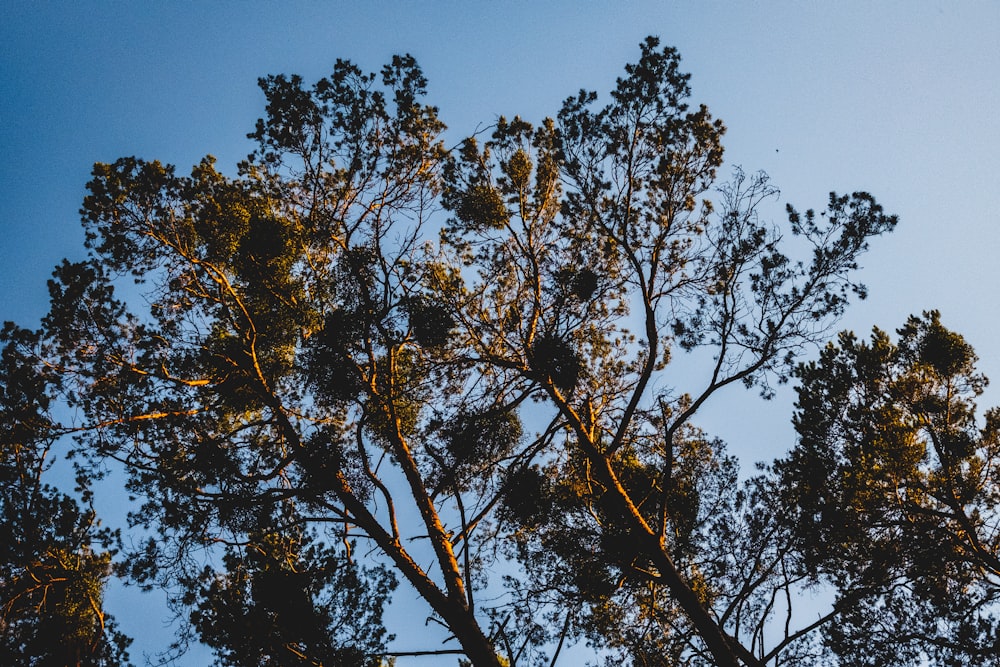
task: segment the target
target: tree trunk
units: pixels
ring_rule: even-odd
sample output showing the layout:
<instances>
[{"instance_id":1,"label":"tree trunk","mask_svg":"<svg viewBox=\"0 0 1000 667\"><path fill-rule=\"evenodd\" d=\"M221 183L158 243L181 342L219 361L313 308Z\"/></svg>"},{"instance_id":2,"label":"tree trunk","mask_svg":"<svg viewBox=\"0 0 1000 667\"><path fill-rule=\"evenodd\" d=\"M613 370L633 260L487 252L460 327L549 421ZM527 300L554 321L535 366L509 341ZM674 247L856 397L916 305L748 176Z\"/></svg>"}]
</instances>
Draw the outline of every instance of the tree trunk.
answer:
<instances>
[{"instance_id":1,"label":"tree trunk","mask_svg":"<svg viewBox=\"0 0 1000 667\"><path fill-rule=\"evenodd\" d=\"M625 528L639 539L644 553L652 559L669 590L689 619L713 656L718 667L760 667L759 661L735 639L727 635L700 602L697 595L679 573L663 541L644 519L624 488L620 484L609 459L589 439L583 429L578 427L576 431L584 452L591 462L597 478L605 487Z\"/></svg>"}]
</instances>

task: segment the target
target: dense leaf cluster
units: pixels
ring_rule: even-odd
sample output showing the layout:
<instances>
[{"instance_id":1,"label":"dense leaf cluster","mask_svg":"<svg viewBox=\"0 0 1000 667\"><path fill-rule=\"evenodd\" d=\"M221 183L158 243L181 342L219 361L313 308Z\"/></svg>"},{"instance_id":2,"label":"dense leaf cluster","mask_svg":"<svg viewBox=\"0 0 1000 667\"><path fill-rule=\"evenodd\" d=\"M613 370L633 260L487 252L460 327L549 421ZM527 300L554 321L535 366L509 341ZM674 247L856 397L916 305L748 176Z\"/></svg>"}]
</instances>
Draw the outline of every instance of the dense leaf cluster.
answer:
<instances>
[{"instance_id":1,"label":"dense leaf cluster","mask_svg":"<svg viewBox=\"0 0 1000 667\"><path fill-rule=\"evenodd\" d=\"M846 332L824 350L819 360L800 367L801 385L795 423L801 440L788 456L776 464L794 542L810 579L832 585L841 619L826 631L832 648L852 664L905 665L927 660L940 665L988 664L996 660L1000 623L997 613L1000 537L995 509L1000 492L993 469L998 458L998 413L994 408L978 421L974 400L983 390L987 380L976 372L974 351L962 337L944 327L936 310L908 320L893 343L885 332L876 329L867 343Z\"/></svg>"}]
</instances>

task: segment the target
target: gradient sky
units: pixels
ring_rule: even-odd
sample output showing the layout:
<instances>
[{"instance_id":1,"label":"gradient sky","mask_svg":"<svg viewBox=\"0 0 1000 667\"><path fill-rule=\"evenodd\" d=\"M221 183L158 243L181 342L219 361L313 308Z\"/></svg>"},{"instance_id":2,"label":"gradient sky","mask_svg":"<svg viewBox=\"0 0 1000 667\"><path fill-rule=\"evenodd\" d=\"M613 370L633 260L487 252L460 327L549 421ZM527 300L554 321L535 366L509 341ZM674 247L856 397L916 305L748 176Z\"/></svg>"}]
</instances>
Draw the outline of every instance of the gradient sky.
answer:
<instances>
[{"instance_id":1,"label":"gradient sky","mask_svg":"<svg viewBox=\"0 0 1000 667\"><path fill-rule=\"evenodd\" d=\"M45 281L60 258L84 256L77 213L92 163L131 155L173 163L183 172L209 152L227 174L253 148L245 136L264 109L256 77L271 73L300 73L309 83L329 72L336 57L351 59L367 70L376 70L395 53L413 53L430 81L430 95L455 141L506 114L536 122L556 113L562 100L583 87L606 95L625 64L638 58L638 43L649 33L678 48L692 77L693 103L705 103L729 128L725 141L729 165L766 170L783 193L767 213L780 222L786 200L801 209L824 206L829 192L869 191L902 220L896 233L875 243L863 260L870 299L852 308L842 325L864 335L874 324L892 331L911 313L938 308L946 325L966 336L979 352L981 370L1000 379L997 293L1000 277L1000 3L993 1L680 1L336 2L33 2L7 0L0 4L0 318L33 327L46 309ZM771 458L790 446L791 391L764 405L733 390L730 402L704 414L700 424L726 439L745 463ZM155 601L115 590L109 599L125 630L138 636L133 659L170 638ZM206 654L195 652L178 664L204 665ZM984 405L1000 404L996 387L983 398Z\"/></svg>"}]
</instances>

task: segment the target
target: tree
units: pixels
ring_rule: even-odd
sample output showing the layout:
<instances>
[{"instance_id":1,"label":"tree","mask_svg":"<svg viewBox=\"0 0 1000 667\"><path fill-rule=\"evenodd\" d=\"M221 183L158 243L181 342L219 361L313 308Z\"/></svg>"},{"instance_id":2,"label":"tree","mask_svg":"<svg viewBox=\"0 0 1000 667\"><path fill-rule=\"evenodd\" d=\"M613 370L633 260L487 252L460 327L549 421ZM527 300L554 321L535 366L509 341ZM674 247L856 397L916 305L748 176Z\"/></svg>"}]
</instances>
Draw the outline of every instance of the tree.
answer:
<instances>
[{"instance_id":1,"label":"tree","mask_svg":"<svg viewBox=\"0 0 1000 667\"><path fill-rule=\"evenodd\" d=\"M974 400L984 389L987 379L975 371L976 356L968 342L942 325L938 311L908 319L894 344L886 333L876 329L867 343L846 332L825 348L819 360L800 367L801 386L795 424L801 440L788 456L777 463L789 525L804 567L812 579L834 589L841 619L827 630L829 644L837 655L852 665L909 665L927 661L942 665L995 664L1000 658L1000 621L995 604L1000 596L1000 536L997 529L998 481L994 469L1000 455L1000 411L989 410L979 425Z\"/></svg>"},{"instance_id":2,"label":"tree","mask_svg":"<svg viewBox=\"0 0 1000 667\"><path fill-rule=\"evenodd\" d=\"M231 178L206 158L184 177L170 166L129 157L96 166L82 212L90 257L58 267L51 284L52 306L32 354L59 372L50 389L82 414L76 447L95 464L113 458L128 470L130 491L145 500L134 521L161 536L126 562L138 581L170 588L223 664L325 664L386 657L379 615L396 575L409 583L458 645L453 650L478 667L554 663L565 642L582 638L632 664L806 664L815 653L819 623L773 623L815 574L802 568L808 543L778 517L774 503L786 501L769 477L739 484L737 463L692 419L722 388L741 383L769 396L773 382L786 382L798 352L826 337L852 294L865 292L850 276L870 240L896 224L867 193L831 197L825 214L789 212L784 228L760 220L760 206L777 194L765 175L736 172L728 183L718 184L724 126L703 107L688 108L689 86L676 51L648 38L603 107L588 91L569 98L555 118L538 125L500 118L487 139L472 137L448 151L436 109L422 102L426 81L411 57L397 57L376 76L343 61L311 88L293 75L262 78L267 113L250 135L259 145ZM706 372L687 392L667 387L672 352L708 349ZM217 569L196 568L199 552L220 555ZM130 275L145 298L117 297ZM786 254L788 246L804 249L801 261Z\"/></svg>"},{"instance_id":3,"label":"tree","mask_svg":"<svg viewBox=\"0 0 1000 667\"><path fill-rule=\"evenodd\" d=\"M82 510L77 501L46 484L41 477L51 463L48 456L61 430L51 421L44 369L17 353L16 343L31 343L31 334L8 327L2 334L4 345L0 354L0 662L11 665L105 667L126 664L129 640L116 630L114 620L103 610L103 591L111 572L111 561L116 535L97 526L93 509Z\"/></svg>"}]
</instances>

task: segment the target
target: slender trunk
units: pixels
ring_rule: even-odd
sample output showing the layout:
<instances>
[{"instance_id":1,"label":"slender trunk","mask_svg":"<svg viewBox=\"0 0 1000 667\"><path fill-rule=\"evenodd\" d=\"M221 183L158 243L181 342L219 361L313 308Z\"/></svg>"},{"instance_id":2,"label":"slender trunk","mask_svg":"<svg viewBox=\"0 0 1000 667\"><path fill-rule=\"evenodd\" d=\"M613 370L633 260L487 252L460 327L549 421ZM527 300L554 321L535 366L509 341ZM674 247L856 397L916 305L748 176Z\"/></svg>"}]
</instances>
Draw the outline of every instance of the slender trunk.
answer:
<instances>
[{"instance_id":1,"label":"slender trunk","mask_svg":"<svg viewBox=\"0 0 1000 667\"><path fill-rule=\"evenodd\" d=\"M618 517L631 534L638 538L644 553L652 559L670 592L694 626L719 667L759 667L759 661L736 640L727 634L701 603L697 595L681 575L669 554L667 547L657 532L650 527L618 480L609 460L586 436L581 427L577 431L584 452L590 460L596 477L606 488Z\"/></svg>"},{"instance_id":2,"label":"slender trunk","mask_svg":"<svg viewBox=\"0 0 1000 667\"><path fill-rule=\"evenodd\" d=\"M744 665L755 667L760 663L733 638L728 636L704 607L693 590L680 575L661 541L654 535L648 535L652 542L648 554L656 565L661 576L674 597L693 624L720 667L740 667Z\"/></svg>"},{"instance_id":3,"label":"slender trunk","mask_svg":"<svg viewBox=\"0 0 1000 667\"><path fill-rule=\"evenodd\" d=\"M393 562L398 570L413 585L417 592L441 618L460 644L466 656L474 667L502 667L492 643L483 631L473 613L468 607L464 598L445 594L412 558L399 541L386 530L355 495L348 480L340 473L336 477L338 497L353 517L354 522L370 537Z\"/></svg>"},{"instance_id":4,"label":"slender trunk","mask_svg":"<svg viewBox=\"0 0 1000 667\"><path fill-rule=\"evenodd\" d=\"M399 541L387 531L355 493L350 482L343 473L337 473L333 478L337 495L358 526L369 536L394 563L398 569L414 587L418 593L442 619L454 635L474 667L502 667L498 655L467 604L457 564L450 542L444 539L445 544L436 544L439 563L447 580L450 571L452 577L448 582L449 594L444 593L414 560ZM444 536L444 531L428 499L422 505L418 493L417 500L432 535ZM280 405L275 411L284 432L295 447L301 447L301 440ZM428 522L427 509L432 515ZM408 478L412 482L412 470Z\"/></svg>"}]
</instances>

